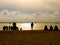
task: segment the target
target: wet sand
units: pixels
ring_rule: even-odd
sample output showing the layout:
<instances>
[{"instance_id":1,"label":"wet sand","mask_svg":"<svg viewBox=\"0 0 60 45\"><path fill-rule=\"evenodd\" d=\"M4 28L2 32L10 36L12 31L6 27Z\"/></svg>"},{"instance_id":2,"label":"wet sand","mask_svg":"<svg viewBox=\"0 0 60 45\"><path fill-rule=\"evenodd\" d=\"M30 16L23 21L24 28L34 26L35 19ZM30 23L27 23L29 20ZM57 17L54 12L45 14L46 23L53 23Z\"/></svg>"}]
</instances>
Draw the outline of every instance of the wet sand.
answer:
<instances>
[{"instance_id":1,"label":"wet sand","mask_svg":"<svg viewBox=\"0 0 60 45\"><path fill-rule=\"evenodd\" d=\"M60 31L0 31L0 45L60 45Z\"/></svg>"}]
</instances>

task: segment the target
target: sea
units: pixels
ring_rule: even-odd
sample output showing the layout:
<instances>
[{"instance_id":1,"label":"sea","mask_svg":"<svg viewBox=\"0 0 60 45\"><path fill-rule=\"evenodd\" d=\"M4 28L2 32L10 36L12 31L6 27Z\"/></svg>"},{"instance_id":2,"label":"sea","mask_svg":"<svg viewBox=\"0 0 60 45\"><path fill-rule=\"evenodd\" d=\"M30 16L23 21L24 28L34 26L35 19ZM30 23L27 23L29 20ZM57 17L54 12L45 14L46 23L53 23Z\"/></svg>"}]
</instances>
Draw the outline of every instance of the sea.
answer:
<instances>
[{"instance_id":1,"label":"sea","mask_svg":"<svg viewBox=\"0 0 60 45\"><path fill-rule=\"evenodd\" d=\"M51 23L47 22L43 23L45 22L41 23L34 23L33 30L44 30L44 26L47 25L48 26L48 30L52 24L53 27L53 29L56 24L60 30L60 22L49 22ZM16 25L19 29L19 31L22 27L22 30L31 30L31 23L16 23ZM7 27L12 26L13 23L0 23L0 31L4 30L3 29L3 26L9 26Z\"/></svg>"}]
</instances>

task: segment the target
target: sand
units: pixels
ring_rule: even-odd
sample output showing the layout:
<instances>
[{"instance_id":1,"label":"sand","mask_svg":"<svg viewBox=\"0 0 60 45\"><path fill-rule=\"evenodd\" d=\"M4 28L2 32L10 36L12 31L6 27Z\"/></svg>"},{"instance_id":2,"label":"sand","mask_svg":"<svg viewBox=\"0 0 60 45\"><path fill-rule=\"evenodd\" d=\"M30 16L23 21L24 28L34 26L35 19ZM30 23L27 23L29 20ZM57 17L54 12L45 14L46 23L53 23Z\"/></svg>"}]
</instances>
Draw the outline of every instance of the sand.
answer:
<instances>
[{"instance_id":1,"label":"sand","mask_svg":"<svg viewBox=\"0 0 60 45\"><path fill-rule=\"evenodd\" d=\"M0 45L60 45L60 31L4 31L6 32L0 31Z\"/></svg>"}]
</instances>

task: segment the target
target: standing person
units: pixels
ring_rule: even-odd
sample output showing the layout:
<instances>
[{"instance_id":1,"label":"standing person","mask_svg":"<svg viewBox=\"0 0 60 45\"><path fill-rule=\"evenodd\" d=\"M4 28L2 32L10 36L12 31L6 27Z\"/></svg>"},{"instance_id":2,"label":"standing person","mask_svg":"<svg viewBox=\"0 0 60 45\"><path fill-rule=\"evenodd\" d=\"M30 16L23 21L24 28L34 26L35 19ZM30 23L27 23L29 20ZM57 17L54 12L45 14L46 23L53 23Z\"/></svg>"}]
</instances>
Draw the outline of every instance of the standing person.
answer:
<instances>
[{"instance_id":1,"label":"standing person","mask_svg":"<svg viewBox=\"0 0 60 45\"><path fill-rule=\"evenodd\" d=\"M31 26L31 30L33 30L34 23L32 21Z\"/></svg>"},{"instance_id":2,"label":"standing person","mask_svg":"<svg viewBox=\"0 0 60 45\"><path fill-rule=\"evenodd\" d=\"M5 26L3 26L3 31L5 31Z\"/></svg>"},{"instance_id":3,"label":"standing person","mask_svg":"<svg viewBox=\"0 0 60 45\"><path fill-rule=\"evenodd\" d=\"M13 22L13 30L16 30L16 22Z\"/></svg>"},{"instance_id":4,"label":"standing person","mask_svg":"<svg viewBox=\"0 0 60 45\"><path fill-rule=\"evenodd\" d=\"M11 28L9 25L9 30L10 32Z\"/></svg>"}]
</instances>

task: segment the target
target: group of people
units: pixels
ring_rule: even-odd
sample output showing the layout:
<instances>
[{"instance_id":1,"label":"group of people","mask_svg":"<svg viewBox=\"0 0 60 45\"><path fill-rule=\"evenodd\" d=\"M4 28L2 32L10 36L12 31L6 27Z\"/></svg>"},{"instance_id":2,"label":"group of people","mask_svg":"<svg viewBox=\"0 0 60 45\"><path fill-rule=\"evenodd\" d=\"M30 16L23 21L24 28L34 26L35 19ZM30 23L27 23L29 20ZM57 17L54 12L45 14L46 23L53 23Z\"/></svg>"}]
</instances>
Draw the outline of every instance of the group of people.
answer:
<instances>
[{"instance_id":1,"label":"group of people","mask_svg":"<svg viewBox=\"0 0 60 45\"><path fill-rule=\"evenodd\" d=\"M54 29L52 25L51 25L49 29L48 29L47 25L45 25L44 30L47 31L47 30L52 31L58 31L59 30L57 25L55 25Z\"/></svg>"},{"instance_id":2,"label":"group of people","mask_svg":"<svg viewBox=\"0 0 60 45\"><path fill-rule=\"evenodd\" d=\"M16 30L17 32L19 30L18 27L17 27L15 22L13 22L13 26L8 26L10 27L6 26L3 26L3 31L8 31L6 30L12 31ZM48 26L46 25L45 24L44 30L47 31L47 30L51 31L55 30L53 31L58 31L59 30L57 25L56 24L54 28L53 28L52 24L48 30ZM32 21L31 26L31 30L33 30L34 23ZM22 28L19 29L22 30Z\"/></svg>"},{"instance_id":3,"label":"group of people","mask_svg":"<svg viewBox=\"0 0 60 45\"><path fill-rule=\"evenodd\" d=\"M3 26L3 31L19 31L18 27L17 27L15 22L13 22L13 26ZM32 21L31 26L31 30L33 30L34 23ZM19 29L22 30L22 28Z\"/></svg>"},{"instance_id":4,"label":"group of people","mask_svg":"<svg viewBox=\"0 0 60 45\"><path fill-rule=\"evenodd\" d=\"M15 22L13 22L13 26L8 26L10 27L6 26L3 26L3 31L14 31L14 30L18 31L19 30L18 27L17 27Z\"/></svg>"}]
</instances>

